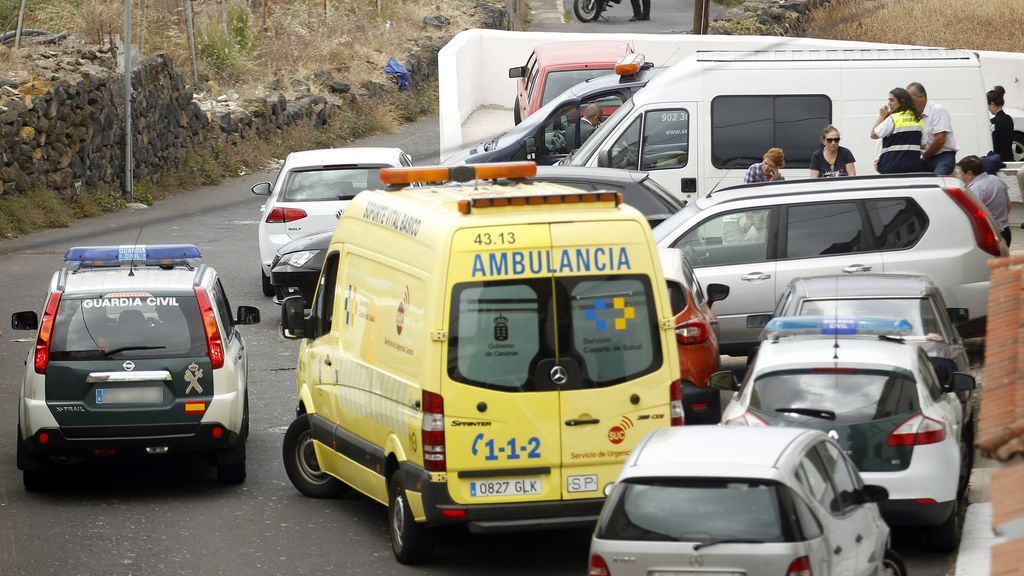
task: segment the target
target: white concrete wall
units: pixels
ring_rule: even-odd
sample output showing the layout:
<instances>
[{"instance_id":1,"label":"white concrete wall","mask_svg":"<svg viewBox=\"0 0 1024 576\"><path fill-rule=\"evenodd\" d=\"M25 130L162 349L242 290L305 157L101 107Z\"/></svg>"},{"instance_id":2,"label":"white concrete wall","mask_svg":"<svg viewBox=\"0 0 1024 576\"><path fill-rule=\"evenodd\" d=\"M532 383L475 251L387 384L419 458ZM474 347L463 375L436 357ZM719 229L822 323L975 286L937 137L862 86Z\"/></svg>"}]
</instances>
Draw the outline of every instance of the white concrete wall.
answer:
<instances>
[{"instance_id":1,"label":"white concrete wall","mask_svg":"<svg viewBox=\"0 0 1024 576\"><path fill-rule=\"evenodd\" d=\"M439 82L440 159L446 158L464 147L462 125L473 112L483 107L498 107L510 110L514 101L516 80L508 77L508 68L524 65L534 47L543 43L558 41L620 40L631 43L635 51L644 53L648 61L660 66L673 64L701 49L758 49L868 47L895 47L899 45L800 38L672 34L606 34L519 32L473 29L458 33L438 54ZM1018 79L1024 79L1024 53L979 52L987 89L999 83L1007 89L1007 105L1015 102L1024 103L1024 87Z\"/></svg>"}]
</instances>

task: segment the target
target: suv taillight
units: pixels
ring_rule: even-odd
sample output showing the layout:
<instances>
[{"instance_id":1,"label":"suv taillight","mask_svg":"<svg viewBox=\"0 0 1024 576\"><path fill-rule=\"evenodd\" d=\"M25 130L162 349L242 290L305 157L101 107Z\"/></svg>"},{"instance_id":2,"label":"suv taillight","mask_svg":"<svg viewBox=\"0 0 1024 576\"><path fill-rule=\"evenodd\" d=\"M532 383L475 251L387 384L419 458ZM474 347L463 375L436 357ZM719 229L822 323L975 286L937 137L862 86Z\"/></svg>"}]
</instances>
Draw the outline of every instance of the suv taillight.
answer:
<instances>
[{"instance_id":1,"label":"suv taillight","mask_svg":"<svg viewBox=\"0 0 1024 576\"><path fill-rule=\"evenodd\" d=\"M195 292L201 313L205 333L208 347L208 355L211 361L212 368L217 369L222 367L224 363L224 353L221 335L217 323L217 319L206 290L202 288L196 288Z\"/></svg>"},{"instance_id":2,"label":"suv taillight","mask_svg":"<svg viewBox=\"0 0 1024 576\"><path fill-rule=\"evenodd\" d=\"M808 556L802 556L793 561L788 568L786 576L813 576L810 561Z\"/></svg>"},{"instance_id":3,"label":"suv taillight","mask_svg":"<svg viewBox=\"0 0 1024 576\"><path fill-rule=\"evenodd\" d=\"M675 331L676 339L679 344L699 344L707 341L708 337L708 329L706 324L700 319L692 319L676 326Z\"/></svg>"},{"instance_id":4,"label":"suv taillight","mask_svg":"<svg viewBox=\"0 0 1024 576\"><path fill-rule=\"evenodd\" d=\"M422 395L422 431L424 468L429 472L446 472L444 413L443 396L423 390Z\"/></svg>"},{"instance_id":5,"label":"suv taillight","mask_svg":"<svg viewBox=\"0 0 1024 576\"><path fill-rule=\"evenodd\" d=\"M978 201L964 190L959 188L944 188L945 192L967 216L970 222L977 246L984 251L994 256L1008 256L1008 250L1000 241L1000 237L993 225L986 211Z\"/></svg>"},{"instance_id":6,"label":"suv taillight","mask_svg":"<svg viewBox=\"0 0 1024 576\"><path fill-rule=\"evenodd\" d=\"M892 431L887 440L887 446L909 446L933 444L943 441L946 436L946 426L940 421L927 417L920 412L905 421Z\"/></svg>"},{"instance_id":7,"label":"suv taillight","mask_svg":"<svg viewBox=\"0 0 1024 576\"><path fill-rule=\"evenodd\" d=\"M684 426L684 413L682 401L682 388L681 381L677 380L670 384L670 401L669 405L670 411L670 422L671 426Z\"/></svg>"},{"instance_id":8,"label":"suv taillight","mask_svg":"<svg viewBox=\"0 0 1024 576\"><path fill-rule=\"evenodd\" d=\"M287 223L307 217L307 214L304 210L296 208L290 208L274 207L265 219L266 223Z\"/></svg>"},{"instance_id":9,"label":"suv taillight","mask_svg":"<svg viewBox=\"0 0 1024 576\"><path fill-rule=\"evenodd\" d=\"M37 338L35 353L34 366L36 374L45 374L50 354L50 348L55 319L62 293L58 291L50 294L45 307Z\"/></svg>"},{"instance_id":10,"label":"suv taillight","mask_svg":"<svg viewBox=\"0 0 1024 576\"><path fill-rule=\"evenodd\" d=\"M588 576L610 576L610 572L607 564L603 557L598 554L591 554L590 559L590 564L588 574Z\"/></svg>"}]
</instances>

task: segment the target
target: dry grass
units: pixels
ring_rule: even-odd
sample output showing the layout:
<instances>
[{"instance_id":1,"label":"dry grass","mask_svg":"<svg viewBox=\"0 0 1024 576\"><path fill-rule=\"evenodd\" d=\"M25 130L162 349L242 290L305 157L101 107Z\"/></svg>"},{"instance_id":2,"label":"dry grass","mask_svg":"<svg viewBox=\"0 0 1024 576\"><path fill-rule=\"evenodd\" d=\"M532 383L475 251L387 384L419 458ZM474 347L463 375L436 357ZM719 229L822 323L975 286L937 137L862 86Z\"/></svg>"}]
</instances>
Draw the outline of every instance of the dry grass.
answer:
<instances>
[{"instance_id":1,"label":"dry grass","mask_svg":"<svg viewBox=\"0 0 1024 576\"><path fill-rule=\"evenodd\" d=\"M813 13L807 25L807 34L812 37L847 40L855 40L981 50L1024 52L1024 2L1017 0L974 0L952 3L948 0L833 0L830 5Z\"/></svg>"}]
</instances>

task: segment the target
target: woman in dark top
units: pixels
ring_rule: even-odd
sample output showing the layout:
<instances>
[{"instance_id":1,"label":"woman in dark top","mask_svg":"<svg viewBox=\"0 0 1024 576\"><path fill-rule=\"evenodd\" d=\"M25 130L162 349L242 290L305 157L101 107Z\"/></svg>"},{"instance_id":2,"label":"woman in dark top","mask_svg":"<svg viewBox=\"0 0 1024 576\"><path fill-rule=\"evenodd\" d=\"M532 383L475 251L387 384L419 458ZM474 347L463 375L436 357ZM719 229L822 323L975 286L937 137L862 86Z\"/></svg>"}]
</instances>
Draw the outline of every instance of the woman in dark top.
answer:
<instances>
[{"instance_id":1,"label":"woman in dark top","mask_svg":"<svg viewBox=\"0 0 1024 576\"><path fill-rule=\"evenodd\" d=\"M810 178L838 177L855 175L855 158L849 149L839 146L840 137L837 129L832 125L827 125L823 130L821 139L822 147L813 153L810 162Z\"/></svg>"},{"instance_id":2,"label":"woman in dark top","mask_svg":"<svg viewBox=\"0 0 1024 576\"><path fill-rule=\"evenodd\" d=\"M1005 90L1002 86L996 86L993 90L987 91L987 96L989 111L993 116L990 120L993 126L993 150L999 155L1003 162L1010 162L1014 161L1012 149L1014 126L1013 119L1003 111Z\"/></svg>"}]
</instances>

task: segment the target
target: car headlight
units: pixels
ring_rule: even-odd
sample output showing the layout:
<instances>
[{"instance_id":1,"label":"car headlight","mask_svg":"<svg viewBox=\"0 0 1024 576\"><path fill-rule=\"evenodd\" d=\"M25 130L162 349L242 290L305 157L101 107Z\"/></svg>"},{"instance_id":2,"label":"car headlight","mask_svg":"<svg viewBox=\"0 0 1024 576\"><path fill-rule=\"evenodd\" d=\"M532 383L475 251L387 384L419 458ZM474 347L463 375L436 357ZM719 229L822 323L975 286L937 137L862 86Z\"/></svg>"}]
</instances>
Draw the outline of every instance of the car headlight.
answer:
<instances>
[{"instance_id":1,"label":"car headlight","mask_svg":"<svg viewBox=\"0 0 1024 576\"><path fill-rule=\"evenodd\" d=\"M317 255L321 250L312 250L310 251L300 251L287 254L282 257L279 264L285 264L294 267L302 267L307 262Z\"/></svg>"}]
</instances>

